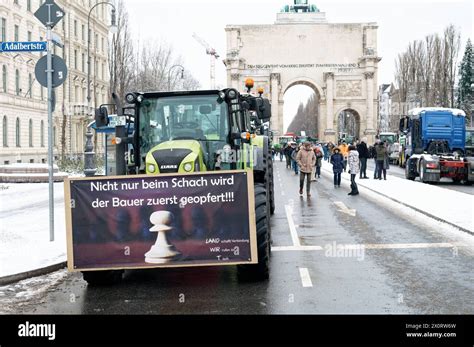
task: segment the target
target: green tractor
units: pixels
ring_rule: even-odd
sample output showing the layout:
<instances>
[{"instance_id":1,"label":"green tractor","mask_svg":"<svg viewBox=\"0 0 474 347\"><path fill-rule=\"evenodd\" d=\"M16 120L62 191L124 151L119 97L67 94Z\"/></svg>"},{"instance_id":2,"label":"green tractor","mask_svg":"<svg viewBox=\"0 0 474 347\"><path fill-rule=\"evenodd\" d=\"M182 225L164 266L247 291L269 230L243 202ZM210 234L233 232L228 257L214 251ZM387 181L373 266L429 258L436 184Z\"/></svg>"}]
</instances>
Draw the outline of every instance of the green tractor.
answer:
<instances>
[{"instance_id":1,"label":"green tractor","mask_svg":"<svg viewBox=\"0 0 474 347\"><path fill-rule=\"evenodd\" d=\"M248 94L242 94L232 88L214 90L167 92L133 92L126 95L126 106L122 107L117 96L113 95L114 101L118 116L126 120L125 125L115 126L116 159L116 175L127 175L140 174L159 175L163 173L188 173L221 170L249 170L253 172L255 201L258 260L258 264L250 264L238 265L237 271L239 279L250 279L263 280L269 278L269 259L271 247L270 218L273 203L273 176L270 141L268 136L260 134L258 125L269 121L271 116L271 107L268 99ZM99 284L120 280L124 270L106 270L104 271L84 271L83 276L88 283ZM96 112L96 127L108 126L107 105L102 105Z\"/></svg>"}]
</instances>

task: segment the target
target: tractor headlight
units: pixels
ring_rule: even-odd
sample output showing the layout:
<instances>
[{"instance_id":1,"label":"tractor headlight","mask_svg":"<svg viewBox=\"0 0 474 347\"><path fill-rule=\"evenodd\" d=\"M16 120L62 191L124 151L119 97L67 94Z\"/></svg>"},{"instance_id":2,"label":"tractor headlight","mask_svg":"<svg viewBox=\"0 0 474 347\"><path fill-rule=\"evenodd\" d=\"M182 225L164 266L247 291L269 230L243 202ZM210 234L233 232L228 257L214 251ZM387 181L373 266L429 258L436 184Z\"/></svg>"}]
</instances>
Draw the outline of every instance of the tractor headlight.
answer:
<instances>
[{"instance_id":1,"label":"tractor headlight","mask_svg":"<svg viewBox=\"0 0 474 347\"><path fill-rule=\"evenodd\" d=\"M136 97L137 96L133 93L129 93L125 95L126 102L130 104L135 103Z\"/></svg>"},{"instance_id":2,"label":"tractor headlight","mask_svg":"<svg viewBox=\"0 0 474 347\"><path fill-rule=\"evenodd\" d=\"M185 163L183 167L186 172L191 172L193 168L193 165L190 163Z\"/></svg>"},{"instance_id":3,"label":"tractor headlight","mask_svg":"<svg viewBox=\"0 0 474 347\"><path fill-rule=\"evenodd\" d=\"M141 103L142 102L144 98L143 95L138 95L136 99L138 103Z\"/></svg>"},{"instance_id":4,"label":"tractor headlight","mask_svg":"<svg viewBox=\"0 0 474 347\"><path fill-rule=\"evenodd\" d=\"M222 91L220 91L218 95L220 99L225 99L225 93Z\"/></svg>"},{"instance_id":5,"label":"tractor headlight","mask_svg":"<svg viewBox=\"0 0 474 347\"><path fill-rule=\"evenodd\" d=\"M148 172L153 173L156 171L156 168L154 164L149 164L148 167Z\"/></svg>"}]
</instances>

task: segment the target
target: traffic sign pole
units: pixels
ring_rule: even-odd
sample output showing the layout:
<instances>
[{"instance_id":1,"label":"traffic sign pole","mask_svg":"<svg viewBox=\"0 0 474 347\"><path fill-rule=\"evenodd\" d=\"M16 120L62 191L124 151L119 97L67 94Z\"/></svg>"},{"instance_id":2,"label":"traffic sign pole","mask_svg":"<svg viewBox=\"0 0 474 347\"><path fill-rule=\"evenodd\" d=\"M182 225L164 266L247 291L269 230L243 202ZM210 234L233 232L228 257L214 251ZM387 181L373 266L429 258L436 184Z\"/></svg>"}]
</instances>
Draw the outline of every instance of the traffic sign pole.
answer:
<instances>
[{"instance_id":1,"label":"traffic sign pole","mask_svg":"<svg viewBox=\"0 0 474 347\"><path fill-rule=\"evenodd\" d=\"M44 87L46 84L48 97L48 160L49 182L49 219L50 241L54 241L54 181L53 176L54 172L53 153L53 114L55 101L53 87L56 87L64 83L67 73L67 68L63 60L55 56L53 60L51 49L53 41L52 34L52 30L57 23L64 17L65 13L53 0L45 0L33 15L47 28L47 45L46 70L41 58L37 63L35 69L35 74L39 83ZM46 81L45 81L43 72L46 72ZM55 69L53 69L53 62L54 60Z\"/></svg>"},{"instance_id":2,"label":"traffic sign pole","mask_svg":"<svg viewBox=\"0 0 474 347\"><path fill-rule=\"evenodd\" d=\"M47 27L47 71L46 69L47 77L47 83L48 105L48 155L49 187L49 221L50 241L54 241L54 184L53 175L54 171L53 154L53 123L52 110L53 106L52 101L52 74L53 72L52 67L51 44L51 27L49 24Z\"/></svg>"}]
</instances>

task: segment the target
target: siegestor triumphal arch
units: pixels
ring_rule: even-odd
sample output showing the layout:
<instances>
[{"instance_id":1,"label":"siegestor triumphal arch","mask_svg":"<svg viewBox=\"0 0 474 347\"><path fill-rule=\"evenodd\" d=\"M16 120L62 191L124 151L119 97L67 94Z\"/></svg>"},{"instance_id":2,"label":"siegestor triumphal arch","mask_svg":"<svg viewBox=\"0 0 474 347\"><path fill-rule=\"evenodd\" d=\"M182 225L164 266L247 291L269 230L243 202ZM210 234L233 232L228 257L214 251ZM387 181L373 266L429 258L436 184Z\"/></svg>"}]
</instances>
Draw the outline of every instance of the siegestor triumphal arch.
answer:
<instances>
[{"instance_id":1,"label":"siegestor triumphal arch","mask_svg":"<svg viewBox=\"0 0 474 347\"><path fill-rule=\"evenodd\" d=\"M275 24L265 25L227 25L225 30L227 35L227 55L225 60L228 85L239 90L244 90L244 80L249 77L254 79L256 87L264 87L264 96L269 98L272 104L272 129L283 135L283 96L290 87L303 84L312 88L319 98L318 127L318 138L327 141L338 141L338 114L347 110L356 116L359 130L358 138L367 137L370 144L374 141L377 125L377 65L380 59L377 55L377 23L328 23L323 12L319 11L314 5L307 5L312 7L312 11L299 12L291 8L278 13Z\"/></svg>"}]
</instances>

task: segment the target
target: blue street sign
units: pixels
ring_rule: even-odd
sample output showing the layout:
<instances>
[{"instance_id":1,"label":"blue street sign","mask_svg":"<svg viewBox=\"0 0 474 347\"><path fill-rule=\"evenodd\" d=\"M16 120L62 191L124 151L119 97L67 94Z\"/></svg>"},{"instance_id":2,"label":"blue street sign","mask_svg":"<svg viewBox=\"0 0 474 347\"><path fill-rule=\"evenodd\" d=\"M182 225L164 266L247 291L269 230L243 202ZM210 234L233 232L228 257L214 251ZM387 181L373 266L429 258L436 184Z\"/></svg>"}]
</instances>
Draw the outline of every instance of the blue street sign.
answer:
<instances>
[{"instance_id":1,"label":"blue street sign","mask_svg":"<svg viewBox=\"0 0 474 347\"><path fill-rule=\"evenodd\" d=\"M46 51L47 49L47 42L40 41L38 42L33 42L29 41L27 42L1 42L0 45L0 51L3 52L12 52L31 51L29 52L38 51Z\"/></svg>"}]
</instances>

